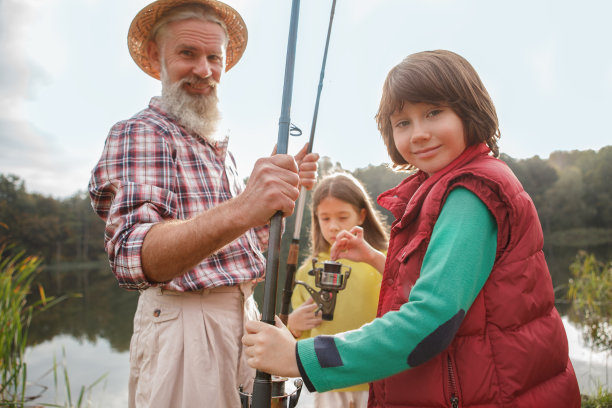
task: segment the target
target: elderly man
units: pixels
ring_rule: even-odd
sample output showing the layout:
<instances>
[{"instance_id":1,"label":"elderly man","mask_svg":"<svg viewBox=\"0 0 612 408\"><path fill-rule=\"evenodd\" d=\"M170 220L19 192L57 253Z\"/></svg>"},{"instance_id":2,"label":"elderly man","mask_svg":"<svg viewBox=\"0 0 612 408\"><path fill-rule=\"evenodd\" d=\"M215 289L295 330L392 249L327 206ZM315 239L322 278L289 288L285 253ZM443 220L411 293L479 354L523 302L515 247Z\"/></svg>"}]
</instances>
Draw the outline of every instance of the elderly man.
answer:
<instances>
[{"instance_id":1,"label":"elderly man","mask_svg":"<svg viewBox=\"0 0 612 408\"><path fill-rule=\"evenodd\" d=\"M300 184L310 189L315 181L317 154L306 154L306 147L295 156L277 155L257 160L246 187L238 176L233 156L227 150L227 139L218 135L217 88L223 74L239 60L246 46L247 32L241 16L226 4L213 0L159 0L144 8L133 20L128 35L129 52L141 69L162 82L162 95L151 100L148 108L112 126L100 159L92 173L89 188L93 208L106 222L105 245L112 269L121 287L140 291L130 349L129 407L239 407L238 385L249 387L254 375L242 353L241 339L245 320L257 318L257 309L252 297L253 283L265 273L263 251L268 239L267 223L275 212L292 213Z\"/></svg>"}]
</instances>

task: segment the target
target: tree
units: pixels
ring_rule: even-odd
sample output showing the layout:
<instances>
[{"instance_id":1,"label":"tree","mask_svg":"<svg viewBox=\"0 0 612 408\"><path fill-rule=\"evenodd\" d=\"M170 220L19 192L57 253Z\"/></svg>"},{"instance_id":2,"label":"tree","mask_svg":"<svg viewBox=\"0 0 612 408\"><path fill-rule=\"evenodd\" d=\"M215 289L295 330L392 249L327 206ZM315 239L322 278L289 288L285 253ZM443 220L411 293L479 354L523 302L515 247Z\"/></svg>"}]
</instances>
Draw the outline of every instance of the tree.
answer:
<instances>
[{"instance_id":1,"label":"tree","mask_svg":"<svg viewBox=\"0 0 612 408\"><path fill-rule=\"evenodd\" d=\"M594 349L612 351L612 260L605 263L598 261L593 254L589 254L581 250L577 255L575 260L570 267L573 277L569 283L568 297L572 303L571 319L583 327L583 335L586 341L591 344Z\"/></svg>"}]
</instances>

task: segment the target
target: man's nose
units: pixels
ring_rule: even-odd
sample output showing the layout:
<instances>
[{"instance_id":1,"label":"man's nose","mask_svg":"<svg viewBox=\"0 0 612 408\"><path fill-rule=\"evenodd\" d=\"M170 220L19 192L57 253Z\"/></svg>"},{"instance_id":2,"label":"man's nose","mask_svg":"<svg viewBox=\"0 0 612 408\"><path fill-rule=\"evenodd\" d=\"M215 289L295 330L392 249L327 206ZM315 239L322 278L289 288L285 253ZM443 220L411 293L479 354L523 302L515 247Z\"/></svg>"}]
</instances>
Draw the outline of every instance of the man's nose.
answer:
<instances>
[{"instance_id":1,"label":"man's nose","mask_svg":"<svg viewBox=\"0 0 612 408\"><path fill-rule=\"evenodd\" d=\"M199 59L194 67L193 72L196 75L202 78L207 78L212 75L212 70L209 62L206 57L204 57Z\"/></svg>"}]
</instances>

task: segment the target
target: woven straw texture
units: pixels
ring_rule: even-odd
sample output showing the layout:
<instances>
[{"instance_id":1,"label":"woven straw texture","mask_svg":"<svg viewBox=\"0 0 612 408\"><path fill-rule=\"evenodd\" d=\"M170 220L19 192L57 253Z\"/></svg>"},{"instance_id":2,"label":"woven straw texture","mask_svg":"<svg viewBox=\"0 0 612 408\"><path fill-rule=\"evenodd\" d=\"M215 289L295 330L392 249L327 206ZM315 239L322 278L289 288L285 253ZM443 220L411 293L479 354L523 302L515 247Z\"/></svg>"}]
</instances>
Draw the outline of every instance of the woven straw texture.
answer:
<instances>
[{"instance_id":1,"label":"woven straw texture","mask_svg":"<svg viewBox=\"0 0 612 408\"><path fill-rule=\"evenodd\" d=\"M162 16L169 10L175 7L187 4L198 4L213 9L214 13L225 23L229 36L229 40L226 52L226 71L233 67L241 57L245 50L248 38L247 28L242 18L235 9L221 2L213 0L158 0L143 8L136 16L131 23L128 34L128 46L130 54L138 66L145 72L156 79L161 79L158 71L152 67L146 54L146 43L151 29L158 20Z\"/></svg>"}]
</instances>

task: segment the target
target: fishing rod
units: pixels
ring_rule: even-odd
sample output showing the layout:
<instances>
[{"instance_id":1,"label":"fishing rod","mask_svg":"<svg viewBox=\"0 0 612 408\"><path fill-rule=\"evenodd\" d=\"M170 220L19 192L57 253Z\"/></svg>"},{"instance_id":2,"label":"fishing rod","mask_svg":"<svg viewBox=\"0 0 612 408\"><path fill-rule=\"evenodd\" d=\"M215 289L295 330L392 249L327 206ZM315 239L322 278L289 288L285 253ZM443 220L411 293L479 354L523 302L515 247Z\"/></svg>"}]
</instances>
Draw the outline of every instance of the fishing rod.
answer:
<instances>
[{"instance_id":1,"label":"fishing rod","mask_svg":"<svg viewBox=\"0 0 612 408\"><path fill-rule=\"evenodd\" d=\"M287 260L285 279L285 283L282 294L282 299L279 317L284 324L287 325L289 307L295 284L295 276L298 261L300 233L307 192L307 190L302 186L299 198L296 213L294 231ZM332 25L335 11L336 0L333 0L331 10L320 76L313 117L308 145L308 154L312 151L321 93L322 89L326 63L330 39Z\"/></svg>"},{"instance_id":2,"label":"fishing rod","mask_svg":"<svg viewBox=\"0 0 612 408\"><path fill-rule=\"evenodd\" d=\"M288 149L288 140L290 124L290 109L292 97L296 47L300 0L292 0L289 34L287 49L283 93L277 143L277 154L286 154ZM271 217L264 289L264 295L261 321L273 325L275 324L276 294L279 267L282 227L282 212L278 211ZM272 399L272 380L270 374L257 369L254 381L251 408L270 408Z\"/></svg>"}]
</instances>

